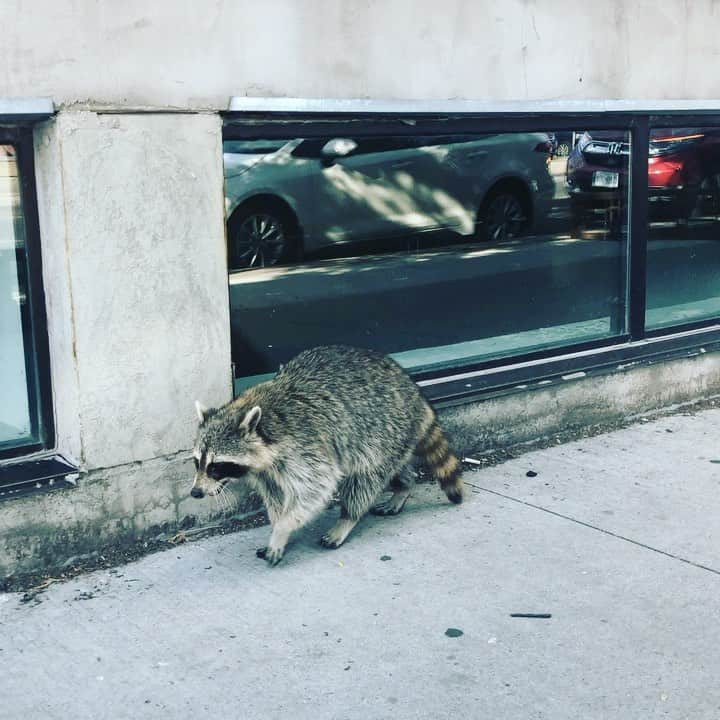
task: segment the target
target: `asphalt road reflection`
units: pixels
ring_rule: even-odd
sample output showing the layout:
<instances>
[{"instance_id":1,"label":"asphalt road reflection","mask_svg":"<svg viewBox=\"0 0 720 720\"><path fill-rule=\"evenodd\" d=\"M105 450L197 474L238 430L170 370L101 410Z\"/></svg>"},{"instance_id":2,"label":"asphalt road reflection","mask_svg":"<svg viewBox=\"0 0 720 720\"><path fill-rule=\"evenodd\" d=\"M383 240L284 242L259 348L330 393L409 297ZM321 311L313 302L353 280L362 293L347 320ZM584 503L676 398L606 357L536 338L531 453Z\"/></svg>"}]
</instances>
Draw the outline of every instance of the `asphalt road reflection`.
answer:
<instances>
[{"instance_id":1,"label":"asphalt road reflection","mask_svg":"<svg viewBox=\"0 0 720 720\"><path fill-rule=\"evenodd\" d=\"M361 345L396 354L424 348L466 345L481 354L496 352L511 354L556 344L560 345L623 332L626 246L624 233L613 237L601 223L577 236L571 235L568 201L563 189L561 173L555 169L557 191L553 208L531 236L494 245L476 243L450 236L407 237L392 253L382 253L383 242L361 248L339 250L334 257L320 257L296 266L264 268L234 273L230 278L230 292L233 360L237 377L275 371L279 364L306 347L330 342ZM660 325L720 309L720 224L707 218L679 227L673 224L653 226L648 249L648 304L652 324ZM349 250L357 255L342 258Z\"/></svg>"}]
</instances>

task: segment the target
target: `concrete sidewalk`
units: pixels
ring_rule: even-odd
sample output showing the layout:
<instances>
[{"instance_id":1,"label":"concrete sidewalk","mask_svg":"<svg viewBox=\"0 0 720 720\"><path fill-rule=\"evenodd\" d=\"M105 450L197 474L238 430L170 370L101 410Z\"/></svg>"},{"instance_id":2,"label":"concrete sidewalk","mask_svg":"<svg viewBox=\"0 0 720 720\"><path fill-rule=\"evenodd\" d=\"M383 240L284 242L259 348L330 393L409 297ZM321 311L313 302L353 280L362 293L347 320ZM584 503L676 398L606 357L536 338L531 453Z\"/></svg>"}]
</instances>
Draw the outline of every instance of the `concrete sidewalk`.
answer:
<instances>
[{"instance_id":1,"label":"concrete sidewalk","mask_svg":"<svg viewBox=\"0 0 720 720\"><path fill-rule=\"evenodd\" d=\"M21 604L19 595L0 595L0 717L14 720L107 718L380 719L429 718L588 719L720 718L720 409L690 415L678 415L526 455L501 465L467 474L469 500L461 506L451 506L435 486L419 486L402 516L366 519L339 551L325 551L315 542L337 512L330 512L296 538L279 568L270 569L253 554L265 541L267 528L197 541L110 571L100 571L49 588L36 603ZM511 613L551 613L551 619L511 618ZM448 628L463 631L461 636L448 637Z\"/></svg>"}]
</instances>

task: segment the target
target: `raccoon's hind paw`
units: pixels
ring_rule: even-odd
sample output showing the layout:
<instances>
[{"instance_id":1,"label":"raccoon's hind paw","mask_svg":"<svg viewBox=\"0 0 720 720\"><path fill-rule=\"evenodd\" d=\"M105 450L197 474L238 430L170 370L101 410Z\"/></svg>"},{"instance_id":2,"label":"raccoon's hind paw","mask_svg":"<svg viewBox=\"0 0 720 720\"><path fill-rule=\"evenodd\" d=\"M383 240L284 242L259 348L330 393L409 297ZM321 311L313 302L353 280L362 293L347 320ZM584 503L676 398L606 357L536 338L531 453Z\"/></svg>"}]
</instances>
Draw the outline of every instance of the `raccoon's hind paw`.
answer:
<instances>
[{"instance_id":1,"label":"raccoon's hind paw","mask_svg":"<svg viewBox=\"0 0 720 720\"><path fill-rule=\"evenodd\" d=\"M448 498L452 503L457 504L461 504L463 501L463 494L462 489L456 488L451 488L445 491Z\"/></svg>"},{"instance_id":2,"label":"raccoon's hind paw","mask_svg":"<svg viewBox=\"0 0 720 720\"><path fill-rule=\"evenodd\" d=\"M267 552L267 547L261 547L263 548L258 548L256 551L256 557L261 559L265 559Z\"/></svg>"}]
</instances>

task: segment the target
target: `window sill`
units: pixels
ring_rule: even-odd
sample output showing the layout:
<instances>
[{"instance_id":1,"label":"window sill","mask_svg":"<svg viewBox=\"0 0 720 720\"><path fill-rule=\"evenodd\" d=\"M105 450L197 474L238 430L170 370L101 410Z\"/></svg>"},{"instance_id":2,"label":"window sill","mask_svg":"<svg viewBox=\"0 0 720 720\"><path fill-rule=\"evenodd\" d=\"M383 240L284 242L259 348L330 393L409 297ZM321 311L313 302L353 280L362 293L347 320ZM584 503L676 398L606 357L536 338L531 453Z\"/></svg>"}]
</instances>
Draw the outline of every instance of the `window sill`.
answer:
<instances>
[{"instance_id":1,"label":"window sill","mask_svg":"<svg viewBox=\"0 0 720 720\"><path fill-rule=\"evenodd\" d=\"M669 334L651 337L638 341L624 341L595 348L534 359L518 360L513 364L484 368L427 379L420 379L418 383L427 399L437 407L445 407L517 392L525 392L578 379L624 371L630 368L720 351L720 325L711 325Z\"/></svg>"},{"instance_id":2,"label":"window sill","mask_svg":"<svg viewBox=\"0 0 720 720\"><path fill-rule=\"evenodd\" d=\"M37 456L0 463L0 501L61 489L76 487L79 474L77 465L60 454L54 453L47 455Z\"/></svg>"}]
</instances>

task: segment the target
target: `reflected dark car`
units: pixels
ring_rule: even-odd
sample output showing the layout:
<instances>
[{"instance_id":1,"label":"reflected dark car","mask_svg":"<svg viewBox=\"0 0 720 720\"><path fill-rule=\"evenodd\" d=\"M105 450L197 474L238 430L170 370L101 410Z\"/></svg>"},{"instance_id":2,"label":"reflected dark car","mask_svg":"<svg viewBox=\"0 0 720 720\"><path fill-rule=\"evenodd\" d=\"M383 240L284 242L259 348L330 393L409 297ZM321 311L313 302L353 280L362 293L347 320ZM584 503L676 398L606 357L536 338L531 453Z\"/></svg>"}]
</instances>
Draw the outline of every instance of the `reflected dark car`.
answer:
<instances>
[{"instance_id":1,"label":"reflected dark car","mask_svg":"<svg viewBox=\"0 0 720 720\"><path fill-rule=\"evenodd\" d=\"M226 212L229 264L232 269L266 266L293 260L337 244L402 237L444 229L471 238L499 241L526 233L536 217L546 214L555 191L548 166L551 149L547 133L514 133L508 134L417 137L329 137L281 141L226 141L224 147Z\"/></svg>"},{"instance_id":2,"label":"reflected dark car","mask_svg":"<svg viewBox=\"0 0 720 720\"><path fill-rule=\"evenodd\" d=\"M648 194L650 219L656 221L667 220L686 221L694 214L717 214L720 204L720 131L675 128L671 129L655 129L651 131L648 162ZM610 131L597 131L582 134L568 157L566 179L572 214L575 224L581 224L592 215L610 216L610 223L620 222L619 208L627 202L630 145L626 134Z\"/></svg>"}]
</instances>

